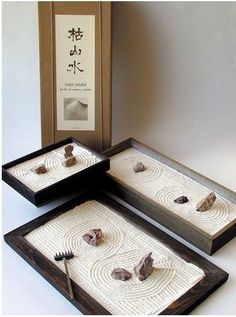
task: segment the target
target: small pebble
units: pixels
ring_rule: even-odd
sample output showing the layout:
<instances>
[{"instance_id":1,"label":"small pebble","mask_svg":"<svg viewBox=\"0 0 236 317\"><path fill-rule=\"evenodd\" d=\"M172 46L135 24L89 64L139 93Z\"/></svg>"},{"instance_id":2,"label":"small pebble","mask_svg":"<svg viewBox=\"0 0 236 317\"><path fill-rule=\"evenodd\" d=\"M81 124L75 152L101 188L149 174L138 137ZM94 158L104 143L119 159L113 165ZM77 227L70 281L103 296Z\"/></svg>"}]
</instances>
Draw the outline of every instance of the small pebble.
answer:
<instances>
[{"instance_id":1,"label":"small pebble","mask_svg":"<svg viewBox=\"0 0 236 317\"><path fill-rule=\"evenodd\" d=\"M63 149L65 150L64 157L66 158L68 158L74 155L72 153L74 149L74 146L70 144L68 145Z\"/></svg>"},{"instance_id":2,"label":"small pebble","mask_svg":"<svg viewBox=\"0 0 236 317\"><path fill-rule=\"evenodd\" d=\"M90 230L82 236L82 238L85 242L89 244L89 245L96 246L101 243L101 242L103 238L103 234L101 229L92 229Z\"/></svg>"},{"instance_id":3,"label":"small pebble","mask_svg":"<svg viewBox=\"0 0 236 317\"><path fill-rule=\"evenodd\" d=\"M117 280L126 281L130 279L131 275L131 273L126 270L122 268L117 268L113 270L111 274L112 278Z\"/></svg>"},{"instance_id":4,"label":"small pebble","mask_svg":"<svg viewBox=\"0 0 236 317\"><path fill-rule=\"evenodd\" d=\"M146 169L143 163L141 162L137 162L133 167L134 172L137 173L142 172Z\"/></svg>"},{"instance_id":5,"label":"small pebble","mask_svg":"<svg viewBox=\"0 0 236 317\"><path fill-rule=\"evenodd\" d=\"M134 271L139 280L142 281L146 279L151 275L154 270L153 265L153 261L154 261L152 257L151 258L152 253L151 252L147 254L141 259L141 261L134 267Z\"/></svg>"},{"instance_id":6,"label":"small pebble","mask_svg":"<svg viewBox=\"0 0 236 317\"><path fill-rule=\"evenodd\" d=\"M63 163L63 164L65 167L69 167L72 166L76 164L76 158L74 156L70 156L70 157L66 159Z\"/></svg>"},{"instance_id":7,"label":"small pebble","mask_svg":"<svg viewBox=\"0 0 236 317\"><path fill-rule=\"evenodd\" d=\"M188 202L189 201L187 197L185 196L181 196L177 198L173 201L178 204L183 204Z\"/></svg>"},{"instance_id":8,"label":"small pebble","mask_svg":"<svg viewBox=\"0 0 236 317\"><path fill-rule=\"evenodd\" d=\"M47 169L44 164L39 164L41 165L36 166L31 169L34 173L39 174L43 174L47 173Z\"/></svg>"},{"instance_id":9,"label":"small pebble","mask_svg":"<svg viewBox=\"0 0 236 317\"><path fill-rule=\"evenodd\" d=\"M200 211L203 212L208 210L213 206L214 202L216 199L215 193L213 192L212 192L209 194L199 202L198 203L196 207L196 211Z\"/></svg>"}]
</instances>

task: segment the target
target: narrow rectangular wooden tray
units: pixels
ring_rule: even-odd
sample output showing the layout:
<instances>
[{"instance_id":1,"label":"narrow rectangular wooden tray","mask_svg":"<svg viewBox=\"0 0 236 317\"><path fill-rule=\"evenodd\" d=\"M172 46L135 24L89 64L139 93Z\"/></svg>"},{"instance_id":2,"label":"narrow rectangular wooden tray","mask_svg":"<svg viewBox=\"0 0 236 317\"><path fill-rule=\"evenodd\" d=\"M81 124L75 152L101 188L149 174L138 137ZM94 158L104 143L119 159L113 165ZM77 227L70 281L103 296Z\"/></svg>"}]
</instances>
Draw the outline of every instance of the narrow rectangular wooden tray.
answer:
<instances>
[{"instance_id":1,"label":"narrow rectangular wooden tray","mask_svg":"<svg viewBox=\"0 0 236 317\"><path fill-rule=\"evenodd\" d=\"M207 297L222 284L227 280L228 274L201 256L191 250L166 234L128 209L119 204L106 193L95 189L91 190L82 193L76 198L31 221L24 225L12 231L4 236L5 241L28 263L64 296L83 313L92 315L97 314L110 314L110 312L106 309L77 284L72 280L72 285L75 297L71 301L67 288L66 275L52 262L28 242L25 237L27 234L43 225L49 221L61 215L74 207L91 199L94 199L107 206L120 215L127 221L132 224L141 231L156 239L184 260L197 266L204 271L205 276L196 284L183 295L161 312L161 314L187 314Z\"/></svg>"},{"instance_id":2,"label":"narrow rectangular wooden tray","mask_svg":"<svg viewBox=\"0 0 236 317\"><path fill-rule=\"evenodd\" d=\"M236 193L222 186L185 166L150 148L132 138L130 138L122 142L103 152L108 157L111 159L111 167L104 181L104 187L125 201L129 203L160 224L174 232L206 253L210 255L212 254L236 236L236 218L229 225L214 236L208 234L190 222L179 216L171 210L157 203L157 202L131 187L121 180L111 175L112 171L112 157L130 148L133 148L155 160L162 163L171 168L177 171L218 194L235 204L236 204Z\"/></svg>"},{"instance_id":3,"label":"narrow rectangular wooden tray","mask_svg":"<svg viewBox=\"0 0 236 317\"><path fill-rule=\"evenodd\" d=\"M47 146L37 151L31 153L27 155L8 163L2 166L2 178L4 181L32 203L37 206L40 206L50 201L83 188L87 185L93 180L93 182L98 181L103 175L105 171L109 169L109 160L103 155L96 152L74 138L71 137L53 144ZM74 143L89 151L93 155L97 157L100 161L77 172L51 185L39 190L35 192L28 187L8 171L8 169L22 163L57 149L70 143Z\"/></svg>"}]
</instances>

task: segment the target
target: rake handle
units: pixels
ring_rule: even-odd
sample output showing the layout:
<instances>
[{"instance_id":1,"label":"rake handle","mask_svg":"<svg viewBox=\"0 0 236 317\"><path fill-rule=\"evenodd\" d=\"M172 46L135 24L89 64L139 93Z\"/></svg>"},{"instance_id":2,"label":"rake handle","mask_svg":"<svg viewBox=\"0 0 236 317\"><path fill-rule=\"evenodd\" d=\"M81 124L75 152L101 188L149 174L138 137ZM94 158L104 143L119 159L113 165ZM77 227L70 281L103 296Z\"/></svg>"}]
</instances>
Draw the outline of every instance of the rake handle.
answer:
<instances>
[{"instance_id":1,"label":"rake handle","mask_svg":"<svg viewBox=\"0 0 236 317\"><path fill-rule=\"evenodd\" d=\"M62 259L64 260L64 263L66 274L68 287L71 300L72 299L74 299L73 288L72 290L71 280L69 276L69 273L67 263L66 258Z\"/></svg>"}]
</instances>

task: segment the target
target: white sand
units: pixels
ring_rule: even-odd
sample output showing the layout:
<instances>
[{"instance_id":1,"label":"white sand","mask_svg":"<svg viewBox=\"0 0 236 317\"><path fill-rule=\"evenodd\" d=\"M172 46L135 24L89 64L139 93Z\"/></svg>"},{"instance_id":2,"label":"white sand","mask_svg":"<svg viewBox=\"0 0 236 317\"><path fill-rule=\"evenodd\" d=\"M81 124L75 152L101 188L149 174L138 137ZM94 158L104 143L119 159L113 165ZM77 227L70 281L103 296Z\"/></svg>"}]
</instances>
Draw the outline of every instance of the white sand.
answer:
<instances>
[{"instance_id":1,"label":"white sand","mask_svg":"<svg viewBox=\"0 0 236 317\"><path fill-rule=\"evenodd\" d=\"M71 278L110 312L116 315L137 315L158 314L203 278L204 272L196 266L183 260L159 241L142 232L109 208L93 199L59 216L25 236L30 243L62 270L64 271L63 262L55 262L54 257L55 253L70 250L74 252L75 257L68 262ZM152 252L155 269L153 273L149 278L142 282L138 280L133 272L133 268L147 252ZM91 246L82 240L81 236L92 228L101 228L104 234L104 240L102 244L96 247ZM132 278L126 282L115 280L111 278L111 271L118 267L123 267L132 273Z\"/></svg>"},{"instance_id":2,"label":"white sand","mask_svg":"<svg viewBox=\"0 0 236 317\"><path fill-rule=\"evenodd\" d=\"M203 232L212 237L216 237L226 227L236 222L236 205L216 193L217 198L213 206L209 211L203 212L196 212L196 203L206 196L211 190L203 186L182 174L154 159L132 148L130 148L111 157L111 168L108 173L121 182L136 191L150 198L157 203L181 217L186 221L191 223ZM134 174L133 167L139 160L146 166L146 171ZM189 202L182 205L174 203L174 199L182 195L188 197Z\"/></svg>"},{"instance_id":3,"label":"white sand","mask_svg":"<svg viewBox=\"0 0 236 317\"><path fill-rule=\"evenodd\" d=\"M59 148L22 163L8 169L7 171L10 173L25 185L33 191L36 192L49 186L90 166L100 161L100 159L85 148L74 143L70 143L74 146L73 155L77 158L77 163L70 167L66 167L62 165L63 161L65 160L64 156L64 152L65 145ZM48 172L44 174L37 174L32 171L31 172L31 168L40 164L44 164L48 170Z\"/></svg>"}]
</instances>

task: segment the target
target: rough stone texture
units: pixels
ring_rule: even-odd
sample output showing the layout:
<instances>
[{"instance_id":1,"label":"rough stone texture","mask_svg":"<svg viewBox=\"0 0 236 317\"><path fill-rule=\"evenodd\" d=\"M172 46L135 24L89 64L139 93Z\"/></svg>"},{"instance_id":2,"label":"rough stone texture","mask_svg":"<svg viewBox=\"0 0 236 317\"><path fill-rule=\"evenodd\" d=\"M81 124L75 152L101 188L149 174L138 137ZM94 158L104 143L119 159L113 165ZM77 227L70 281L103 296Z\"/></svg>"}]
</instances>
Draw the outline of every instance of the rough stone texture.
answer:
<instances>
[{"instance_id":1,"label":"rough stone texture","mask_svg":"<svg viewBox=\"0 0 236 317\"><path fill-rule=\"evenodd\" d=\"M126 281L130 279L131 275L131 273L126 270L122 268L117 268L113 270L111 274L112 278L116 279L117 280Z\"/></svg>"},{"instance_id":2,"label":"rough stone texture","mask_svg":"<svg viewBox=\"0 0 236 317\"><path fill-rule=\"evenodd\" d=\"M152 253L150 252L143 257L139 263L139 264L134 267L134 271L136 275L139 279L141 281L142 281L148 278L152 273L154 269L152 265L153 265L153 258L151 257Z\"/></svg>"},{"instance_id":3,"label":"rough stone texture","mask_svg":"<svg viewBox=\"0 0 236 317\"><path fill-rule=\"evenodd\" d=\"M216 200L216 197L214 192L212 192L209 194L199 202L198 203L196 207L196 211L201 211L201 212L209 210L213 205L215 200Z\"/></svg>"},{"instance_id":4,"label":"rough stone texture","mask_svg":"<svg viewBox=\"0 0 236 317\"><path fill-rule=\"evenodd\" d=\"M65 149L65 153L64 154L65 158L69 158L73 156L72 151L73 153L74 147L74 146L70 144L68 145L63 149Z\"/></svg>"},{"instance_id":5,"label":"rough stone texture","mask_svg":"<svg viewBox=\"0 0 236 317\"><path fill-rule=\"evenodd\" d=\"M181 196L177 198L173 201L178 204L183 204L188 202L189 201L187 197L185 196Z\"/></svg>"},{"instance_id":6,"label":"rough stone texture","mask_svg":"<svg viewBox=\"0 0 236 317\"><path fill-rule=\"evenodd\" d=\"M103 236L102 230L100 229L91 229L91 230L83 235L82 238L84 241L93 246L96 246L101 243Z\"/></svg>"},{"instance_id":7,"label":"rough stone texture","mask_svg":"<svg viewBox=\"0 0 236 317\"><path fill-rule=\"evenodd\" d=\"M146 169L143 163L141 162L137 162L133 167L134 172L137 173L142 172Z\"/></svg>"},{"instance_id":8,"label":"rough stone texture","mask_svg":"<svg viewBox=\"0 0 236 317\"><path fill-rule=\"evenodd\" d=\"M31 169L34 173L39 174L43 174L47 173L47 169L45 165L43 164L39 164L41 165L36 166Z\"/></svg>"},{"instance_id":9,"label":"rough stone texture","mask_svg":"<svg viewBox=\"0 0 236 317\"><path fill-rule=\"evenodd\" d=\"M69 167L75 165L76 163L76 159L73 155L71 156L64 161L63 164L65 167Z\"/></svg>"}]
</instances>

